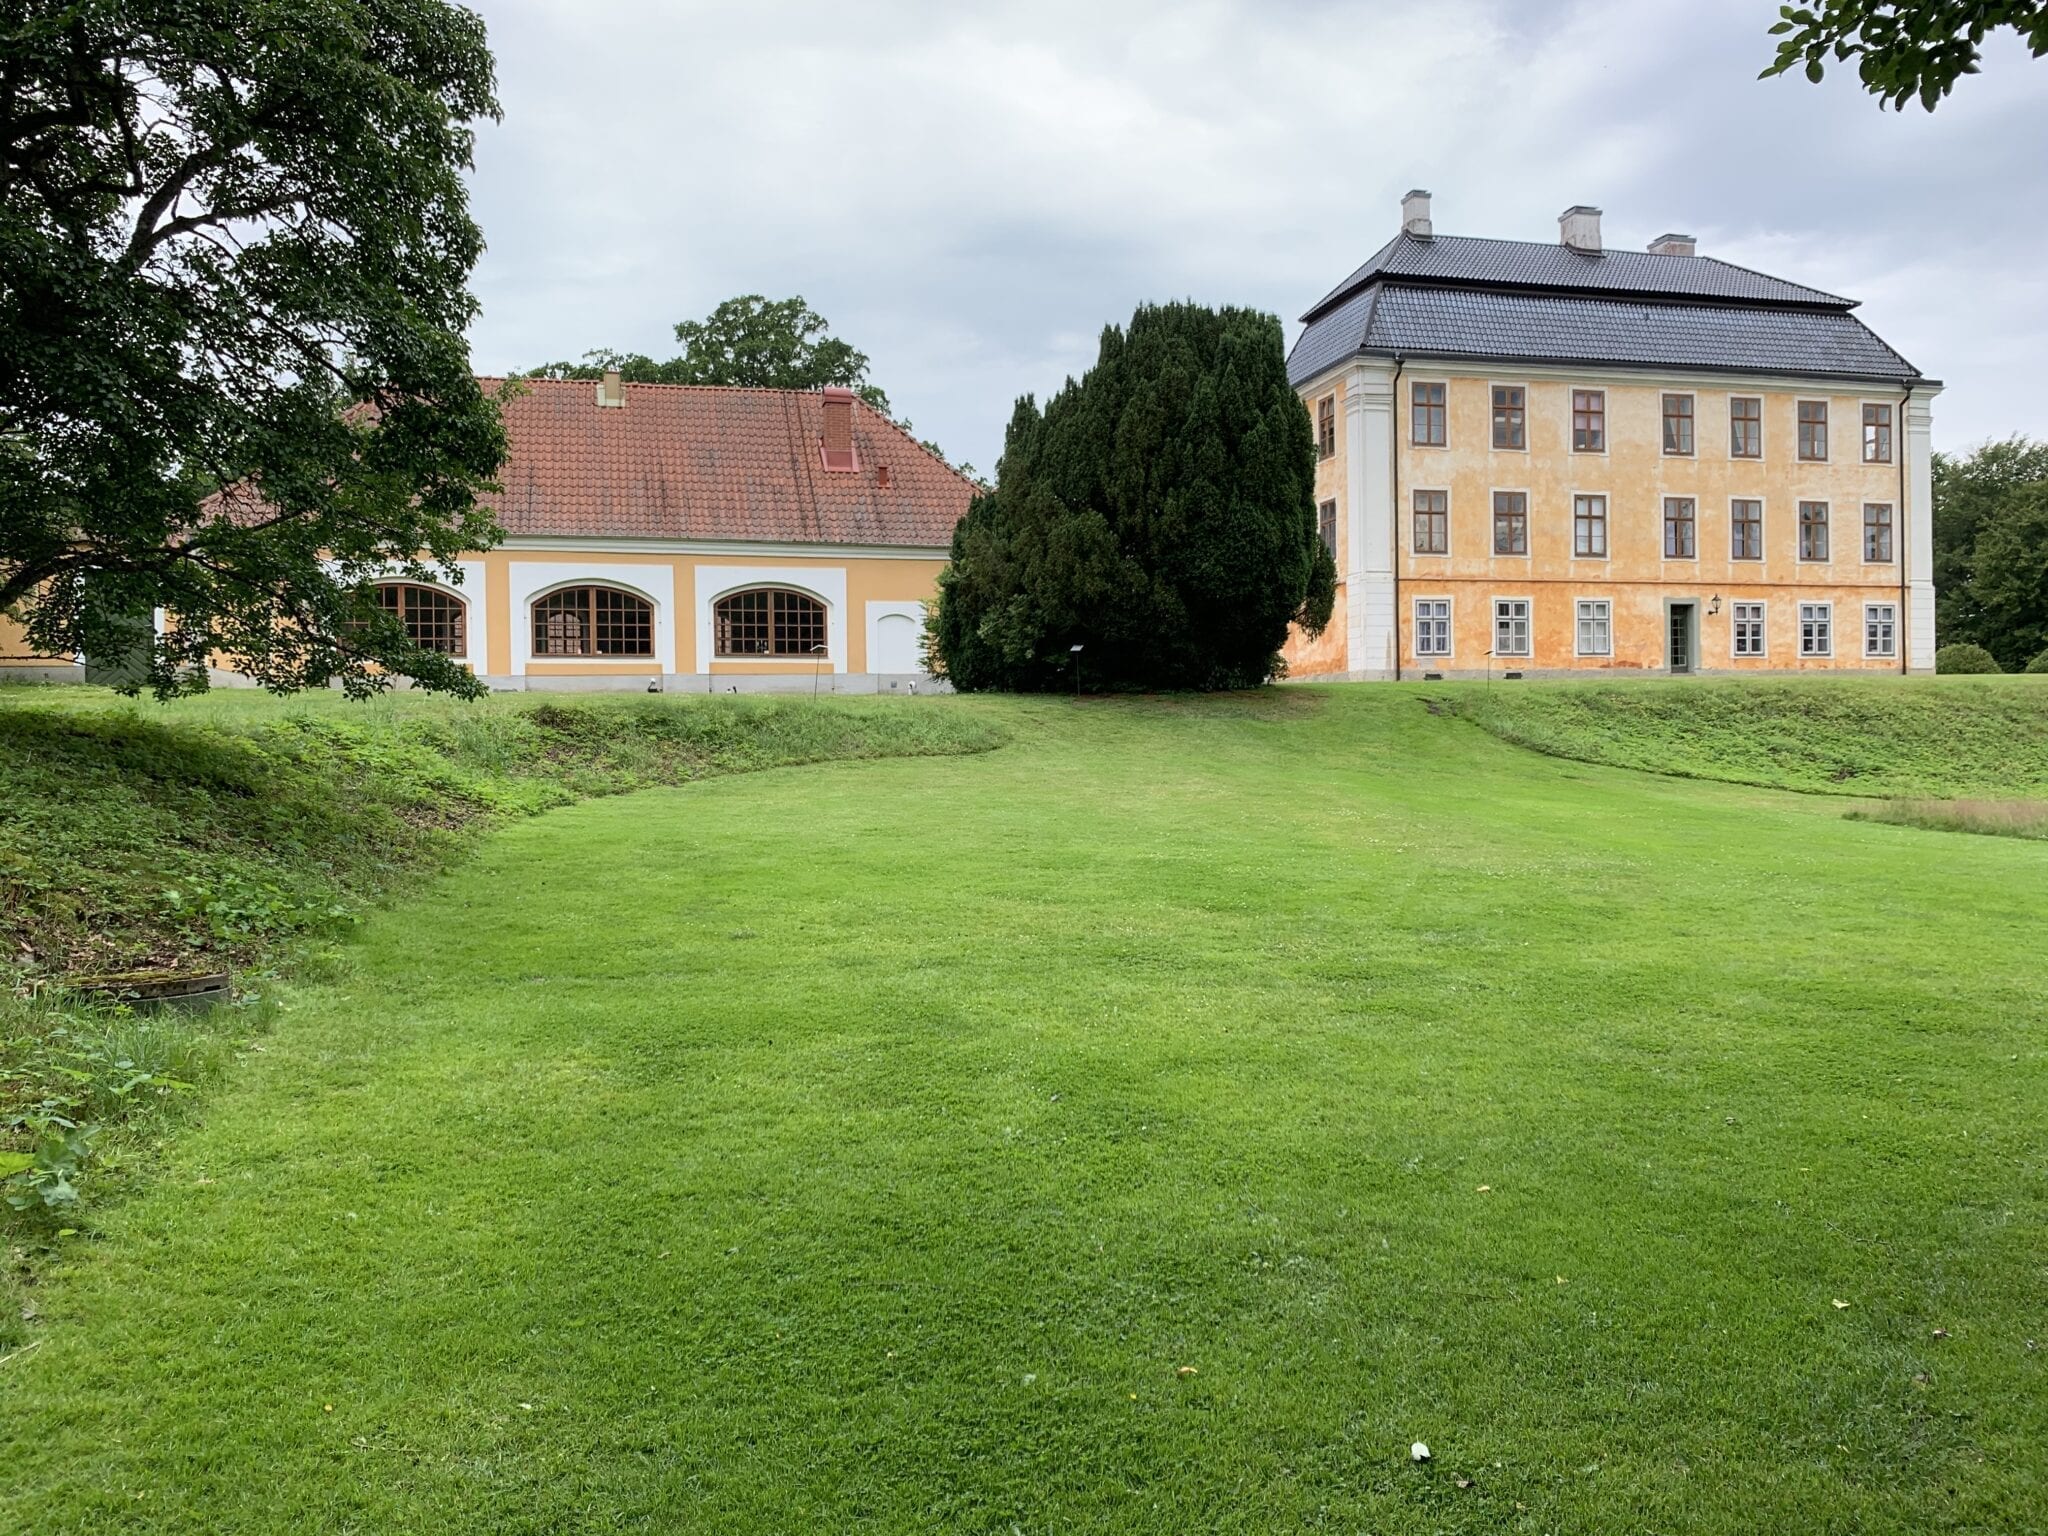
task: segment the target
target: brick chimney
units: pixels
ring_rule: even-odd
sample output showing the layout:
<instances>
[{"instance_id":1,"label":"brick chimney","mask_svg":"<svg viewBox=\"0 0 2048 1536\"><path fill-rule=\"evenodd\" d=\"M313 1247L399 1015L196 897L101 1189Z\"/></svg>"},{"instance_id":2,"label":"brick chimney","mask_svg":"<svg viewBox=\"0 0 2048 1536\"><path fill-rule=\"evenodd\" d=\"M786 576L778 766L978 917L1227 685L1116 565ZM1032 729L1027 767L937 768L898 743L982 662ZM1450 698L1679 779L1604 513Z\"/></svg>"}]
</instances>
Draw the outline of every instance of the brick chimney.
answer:
<instances>
[{"instance_id":1,"label":"brick chimney","mask_svg":"<svg viewBox=\"0 0 2048 1536\"><path fill-rule=\"evenodd\" d=\"M1431 205L1431 194L1426 190L1416 189L1408 192L1402 199L1402 234L1424 239L1432 238Z\"/></svg>"},{"instance_id":2,"label":"brick chimney","mask_svg":"<svg viewBox=\"0 0 2048 1536\"><path fill-rule=\"evenodd\" d=\"M1696 240L1691 234L1667 233L1659 236L1649 245L1648 250L1651 254L1689 257L1696 254Z\"/></svg>"},{"instance_id":3,"label":"brick chimney","mask_svg":"<svg viewBox=\"0 0 2048 1536\"><path fill-rule=\"evenodd\" d=\"M1600 254L1602 250L1601 230L1600 226L1601 212L1600 208L1583 205L1574 205L1559 216L1560 240L1565 247L1586 254Z\"/></svg>"},{"instance_id":4,"label":"brick chimney","mask_svg":"<svg viewBox=\"0 0 2048 1536\"><path fill-rule=\"evenodd\" d=\"M831 385L823 390L823 430L821 444L823 467L829 472L853 472L858 468L852 428L854 394L849 388Z\"/></svg>"},{"instance_id":5,"label":"brick chimney","mask_svg":"<svg viewBox=\"0 0 2048 1536\"><path fill-rule=\"evenodd\" d=\"M605 371L597 386L597 404L601 407L623 407L625 403L625 389L620 370L615 367Z\"/></svg>"}]
</instances>

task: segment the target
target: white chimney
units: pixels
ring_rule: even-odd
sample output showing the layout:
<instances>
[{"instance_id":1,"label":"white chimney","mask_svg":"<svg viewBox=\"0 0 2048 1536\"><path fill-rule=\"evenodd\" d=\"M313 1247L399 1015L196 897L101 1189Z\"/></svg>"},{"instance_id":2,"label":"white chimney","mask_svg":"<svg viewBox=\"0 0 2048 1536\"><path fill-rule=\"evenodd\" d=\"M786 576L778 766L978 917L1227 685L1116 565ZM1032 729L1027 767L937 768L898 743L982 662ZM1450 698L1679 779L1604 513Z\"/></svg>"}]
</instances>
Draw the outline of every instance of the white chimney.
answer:
<instances>
[{"instance_id":1,"label":"white chimney","mask_svg":"<svg viewBox=\"0 0 2048 1536\"><path fill-rule=\"evenodd\" d=\"M1696 240L1691 234L1667 233L1659 236L1647 247L1651 254L1689 257L1696 254Z\"/></svg>"},{"instance_id":2,"label":"white chimney","mask_svg":"<svg viewBox=\"0 0 2048 1536\"><path fill-rule=\"evenodd\" d=\"M597 388L597 404L601 407L623 407L625 403L625 391L620 370L612 367L604 372Z\"/></svg>"},{"instance_id":3,"label":"white chimney","mask_svg":"<svg viewBox=\"0 0 2048 1536\"><path fill-rule=\"evenodd\" d=\"M1402 233L1426 240L1432 236L1431 209L1431 194L1426 190L1410 190L1402 200Z\"/></svg>"},{"instance_id":4,"label":"white chimney","mask_svg":"<svg viewBox=\"0 0 2048 1536\"><path fill-rule=\"evenodd\" d=\"M1602 249L1600 224L1601 210L1595 207L1576 205L1564 211L1559 218L1561 243L1568 248L1585 254L1599 254Z\"/></svg>"}]
</instances>

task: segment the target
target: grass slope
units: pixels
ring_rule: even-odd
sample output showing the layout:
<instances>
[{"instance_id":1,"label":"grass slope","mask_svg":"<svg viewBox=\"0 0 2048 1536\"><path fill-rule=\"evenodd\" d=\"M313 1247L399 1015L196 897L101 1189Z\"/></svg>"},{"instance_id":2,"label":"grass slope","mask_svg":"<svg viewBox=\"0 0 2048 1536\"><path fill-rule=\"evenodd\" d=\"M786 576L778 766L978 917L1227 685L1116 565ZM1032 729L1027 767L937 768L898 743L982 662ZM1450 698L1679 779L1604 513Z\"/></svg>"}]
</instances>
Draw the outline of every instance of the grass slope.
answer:
<instances>
[{"instance_id":1,"label":"grass slope","mask_svg":"<svg viewBox=\"0 0 2048 1536\"><path fill-rule=\"evenodd\" d=\"M556 699L512 694L469 705L421 694L396 694L364 705L316 694L281 703L265 695L231 690L167 707L124 700L102 689L0 687L0 965L51 972L247 962L290 933L327 925L413 869L443 861L474 822L544 809L584 798L727 773L834 759L972 751L994 746L1001 736L975 717L882 701L699 697Z\"/></svg>"},{"instance_id":2,"label":"grass slope","mask_svg":"<svg viewBox=\"0 0 2048 1536\"><path fill-rule=\"evenodd\" d=\"M2048 991L2037 948L2048 870L2038 846L1848 822L1813 800L1551 761L1509 748L1389 687L1195 703L948 702L1018 738L984 757L830 764L592 802L511 825L425 897L369 918L347 975L304 990L147 1189L62 1250L34 1350L0 1367L0 1528L39 1531L458 1531L2013 1531L2048 1507L2048 1336L2041 1311Z\"/></svg>"},{"instance_id":3,"label":"grass slope","mask_svg":"<svg viewBox=\"0 0 2048 1536\"><path fill-rule=\"evenodd\" d=\"M1460 713L1504 740L1560 757L1689 777L1844 795L1881 797L2048 796L2048 687L2030 679L1630 680L1587 684L1498 685L1490 689L1435 690Z\"/></svg>"}]
</instances>

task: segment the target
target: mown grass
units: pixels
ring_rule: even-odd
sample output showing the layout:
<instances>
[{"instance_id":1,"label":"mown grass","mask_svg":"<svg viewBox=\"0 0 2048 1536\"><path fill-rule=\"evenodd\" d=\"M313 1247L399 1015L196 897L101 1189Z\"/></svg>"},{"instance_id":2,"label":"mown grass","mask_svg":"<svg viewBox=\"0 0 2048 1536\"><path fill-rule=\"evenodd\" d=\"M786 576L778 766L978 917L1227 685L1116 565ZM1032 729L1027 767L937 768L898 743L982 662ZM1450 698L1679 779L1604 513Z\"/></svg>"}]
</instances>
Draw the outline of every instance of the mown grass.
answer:
<instances>
[{"instance_id":1,"label":"mown grass","mask_svg":"<svg viewBox=\"0 0 2048 1536\"><path fill-rule=\"evenodd\" d=\"M13 1162L77 1124L99 1128L87 1177L103 1181L176 1109L263 1027L270 972L289 958L302 967L395 888L443 866L500 822L593 796L824 759L982 750L1001 741L999 729L965 711L933 711L911 701L637 697L576 700L507 696L472 705L407 693L362 705L324 694L280 702L242 691L164 706L131 703L99 689L0 687L0 1174L0 1198L23 1189ZM148 1018L92 1004L63 985L85 973L210 970L219 966L242 973L236 1005L197 1019L172 1013ZM33 1212L46 1226L71 1218L67 1180L65 1208ZM14 1325L0 1316L0 1351ZM21 1225L0 1208L0 1230Z\"/></svg>"},{"instance_id":2,"label":"mown grass","mask_svg":"<svg viewBox=\"0 0 2048 1536\"><path fill-rule=\"evenodd\" d=\"M1929 839L1777 792L1621 772L1519 752L1391 687L1214 701L942 701L937 708L1008 730L1013 746L984 756L826 764L589 802L507 825L428 893L369 917L341 972L293 991L271 1034L164 1154L160 1175L57 1249L31 1351L0 1367L0 1528L80 1531L1601 1531L1834 1533L2028 1530L2048 1503L2048 1349L2040 1298L2048 1214L2048 975L2038 961L2048 859L2017 839Z\"/></svg>"},{"instance_id":3,"label":"mown grass","mask_svg":"<svg viewBox=\"0 0 2048 1536\"><path fill-rule=\"evenodd\" d=\"M1439 690L1459 713L1504 740L1554 756L1689 777L1841 795L1920 798L2048 796L2048 686L2025 678L1652 680L1578 684L1500 684L1488 689Z\"/></svg>"}]
</instances>

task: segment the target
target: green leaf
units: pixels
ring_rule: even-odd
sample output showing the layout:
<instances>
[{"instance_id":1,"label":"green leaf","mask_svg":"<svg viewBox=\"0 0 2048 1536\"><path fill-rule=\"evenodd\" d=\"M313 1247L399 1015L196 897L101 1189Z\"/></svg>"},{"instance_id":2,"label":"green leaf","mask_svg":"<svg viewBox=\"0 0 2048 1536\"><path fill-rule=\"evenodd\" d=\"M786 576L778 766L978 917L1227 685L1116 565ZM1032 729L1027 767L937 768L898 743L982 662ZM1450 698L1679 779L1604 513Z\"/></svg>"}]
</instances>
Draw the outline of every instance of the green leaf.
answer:
<instances>
[{"instance_id":1,"label":"green leaf","mask_svg":"<svg viewBox=\"0 0 2048 1536\"><path fill-rule=\"evenodd\" d=\"M0 1179L10 1178L27 1170L34 1166L34 1158L30 1153L0 1152Z\"/></svg>"}]
</instances>

